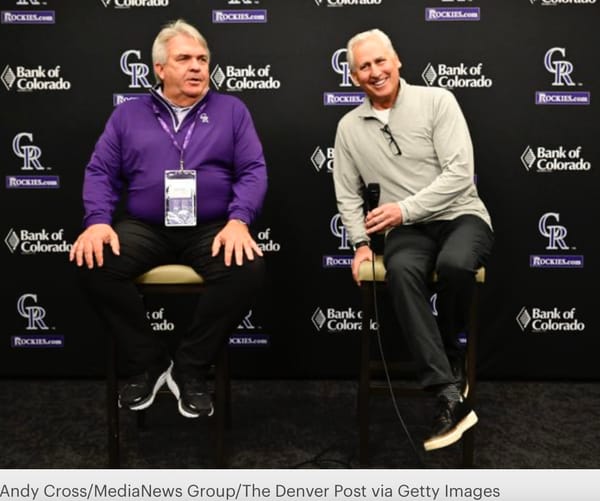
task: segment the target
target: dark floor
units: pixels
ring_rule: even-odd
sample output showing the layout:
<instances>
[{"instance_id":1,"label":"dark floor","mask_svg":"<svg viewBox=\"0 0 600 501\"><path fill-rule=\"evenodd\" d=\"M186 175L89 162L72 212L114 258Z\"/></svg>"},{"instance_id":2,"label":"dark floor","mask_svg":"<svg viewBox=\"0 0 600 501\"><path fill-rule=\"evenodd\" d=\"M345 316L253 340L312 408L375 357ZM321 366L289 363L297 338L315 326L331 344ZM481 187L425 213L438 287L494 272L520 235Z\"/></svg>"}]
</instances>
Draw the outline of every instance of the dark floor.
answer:
<instances>
[{"instance_id":1,"label":"dark floor","mask_svg":"<svg viewBox=\"0 0 600 501\"><path fill-rule=\"evenodd\" d=\"M226 440L228 465L233 468L358 468L358 438L355 415L356 383L351 381L232 381L233 425ZM600 382L479 382L478 390L475 462L478 468L600 468ZM0 468L104 468L107 463L104 381L95 380L0 380ZM122 448L124 468L213 468L213 422L209 419L188 420L178 415L173 397L166 395L156 401L148 414L148 430L138 431L133 411L121 411ZM395 414L389 397L375 397L372 403L371 448L371 466L378 468L453 468L461 465L461 444L422 455L423 466L411 447ZM416 444L420 445L431 418L433 402L425 397L399 400L400 409Z\"/></svg>"}]
</instances>

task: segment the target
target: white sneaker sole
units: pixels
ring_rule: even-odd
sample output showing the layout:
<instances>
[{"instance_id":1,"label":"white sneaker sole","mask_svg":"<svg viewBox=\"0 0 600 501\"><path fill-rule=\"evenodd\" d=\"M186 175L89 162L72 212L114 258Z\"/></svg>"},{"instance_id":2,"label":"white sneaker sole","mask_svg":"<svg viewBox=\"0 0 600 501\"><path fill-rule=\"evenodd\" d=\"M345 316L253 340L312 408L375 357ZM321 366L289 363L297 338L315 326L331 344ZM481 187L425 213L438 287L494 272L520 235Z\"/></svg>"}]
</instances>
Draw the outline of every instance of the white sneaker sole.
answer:
<instances>
[{"instance_id":1,"label":"white sneaker sole","mask_svg":"<svg viewBox=\"0 0 600 501\"><path fill-rule=\"evenodd\" d=\"M472 411L464 417L453 429L449 430L446 434L434 437L424 442L424 450L429 451L446 447L460 440L464 433L478 422L478 418L475 412Z\"/></svg>"},{"instance_id":2,"label":"white sneaker sole","mask_svg":"<svg viewBox=\"0 0 600 501\"><path fill-rule=\"evenodd\" d=\"M173 365L172 361L169 366L158 378L154 386L153 390L148 399L138 404L127 407L131 410L136 411L143 410L149 407L153 404L156 395L160 389L165 383L168 375ZM121 407L121 403L119 401L119 407Z\"/></svg>"},{"instance_id":3,"label":"white sneaker sole","mask_svg":"<svg viewBox=\"0 0 600 501\"><path fill-rule=\"evenodd\" d=\"M180 397L180 391L178 386L171 374L170 368L166 377L167 386L178 401L178 410L181 415L187 418L198 418L200 415L200 413L191 412L185 409L182 404ZM211 403L211 409L207 416L209 417L214 414L214 407Z\"/></svg>"},{"instance_id":4,"label":"white sneaker sole","mask_svg":"<svg viewBox=\"0 0 600 501\"><path fill-rule=\"evenodd\" d=\"M465 386L462 393L462 397L465 399L467 399L469 392L469 385L468 380L465 380Z\"/></svg>"}]
</instances>

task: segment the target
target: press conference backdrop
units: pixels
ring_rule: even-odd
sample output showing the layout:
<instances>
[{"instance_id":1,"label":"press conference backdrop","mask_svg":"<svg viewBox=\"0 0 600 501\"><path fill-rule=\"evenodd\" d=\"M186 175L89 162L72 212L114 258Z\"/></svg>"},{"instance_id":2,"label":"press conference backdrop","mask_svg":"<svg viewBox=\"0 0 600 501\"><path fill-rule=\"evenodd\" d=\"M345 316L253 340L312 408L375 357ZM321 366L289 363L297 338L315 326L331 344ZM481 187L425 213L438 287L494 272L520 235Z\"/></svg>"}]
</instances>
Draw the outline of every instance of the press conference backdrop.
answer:
<instances>
[{"instance_id":1,"label":"press conference backdrop","mask_svg":"<svg viewBox=\"0 0 600 501\"><path fill-rule=\"evenodd\" d=\"M345 42L356 32L378 26L389 34L403 62L402 76L413 84L444 87L454 91L470 126L476 158L476 183L493 219L497 241L482 292L479 367L482 378L598 379L600 344L596 292L599 276L596 214L600 214L597 93L600 76L596 50L600 45L600 5L594 0L3 0L0 30L1 169L5 182L1 203L2 267L0 367L1 376L102 376L107 337L77 287L75 267L67 261L69 248L81 229L83 171L97 139L114 107L145 92L153 84L150 45L162 24L181 17L196 25L211 44L211 88L241 98L251 110L264 147L270 183L263 213L254 227L268 265L268 286L230 340L236 374L248 377L353 377L357 372L361 311L359 291L352 281L349 267L352 251L336 210L332 180L334 136L338 120L363 98L350 83ZM173 336L184 331L191 299L155 298L148 305L148 316L157 335ZM400 336L392 322L383 322L386 336Z\"/></svg>"}]
</instances>

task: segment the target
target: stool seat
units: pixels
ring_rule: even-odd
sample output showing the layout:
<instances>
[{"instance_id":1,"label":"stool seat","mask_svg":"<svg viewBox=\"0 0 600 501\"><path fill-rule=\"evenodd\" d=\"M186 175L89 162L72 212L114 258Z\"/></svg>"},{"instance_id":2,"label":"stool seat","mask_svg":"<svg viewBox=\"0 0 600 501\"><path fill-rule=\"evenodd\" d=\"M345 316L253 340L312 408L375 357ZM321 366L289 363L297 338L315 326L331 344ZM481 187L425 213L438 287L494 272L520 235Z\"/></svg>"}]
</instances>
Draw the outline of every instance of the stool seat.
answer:
<instances>
[{"instance_id":1,"label":"stool seat","mask_svg":"<svg viewBox=\"0 0 600 501\"><path fill-rule=\"evenodd\" d=\"M385 281L385 276L386 272L385 267L383 261L383 256L379 255L376 255L374 265L374 275L373 272L373 261L364 261L360 264L358 276L360 281L372 281L381 282Z\"/></svg>"},{"instance_id":2,"label":"stool seat","mask_svg":"<svg viewBox=\"0 0 600 501\"><path fill-rule=\"evenodd\" d=\"M155 267L139 276L135 279L135 283L139 285L158 285L167 284L172 285L176 284L181 285L188 284L199 285L204 284L204 279L189 266L177 264L169 264Z\"/></svg>"},{"instance_id":3,"label":"stool seat","mask_svg":"<svg viewBox=\"0 0 600 501\"><path fill-rule=\"evenodd\" d=\"M360 281L367 281L384 282L386 272L383 260L383 256L377 255L375 259L374 275L373 272L373 263L370 261L363 261L360 266L358 275ZM476 271L475 279L477 283L485 283L485 268L481 267ZM434 272L432 280L433 282L437 282L437 273Z\"/></svg>"}]
</instances>

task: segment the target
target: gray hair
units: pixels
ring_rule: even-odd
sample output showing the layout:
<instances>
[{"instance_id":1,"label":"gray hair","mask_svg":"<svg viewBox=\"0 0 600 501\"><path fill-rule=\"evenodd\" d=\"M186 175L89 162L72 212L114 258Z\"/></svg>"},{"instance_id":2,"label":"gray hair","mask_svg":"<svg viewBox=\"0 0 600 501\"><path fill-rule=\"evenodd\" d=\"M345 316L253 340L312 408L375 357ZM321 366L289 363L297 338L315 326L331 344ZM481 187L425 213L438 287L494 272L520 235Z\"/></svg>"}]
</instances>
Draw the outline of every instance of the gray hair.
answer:
<instances>
[{"instance_id":1,"label":"gray hair","mask_svg":"<svg viewBox=\"0 0 600 501\"><path fill-rule=\"evenodd\" d=\"M167 51L166 46L169 41L176 36L181 35L187 36L195 40L205 47L210 60L210 51L206 40L197 29L182 19L169 22L163 27L154 40L152 48L152 57L153 67L155 63L164 64L167 62ZM154 72L157 83L161 82L160 77Z\"/></svg>"},{"instance_id":2,"label":"gray hair","mask_svg":"<svg viewBox=\"0 0 600 501\"><path fill-rule=\"evenodd\" d=\"M355 35L347 42L347 52L346 57L351 71L355 70L354 66L355 64L353 50L355 46L369 39L375 38L382 42L384 46L395 54L396 52L389 37L382 31L378 29L372 29Z\"/></svg>"}]
</instances>

